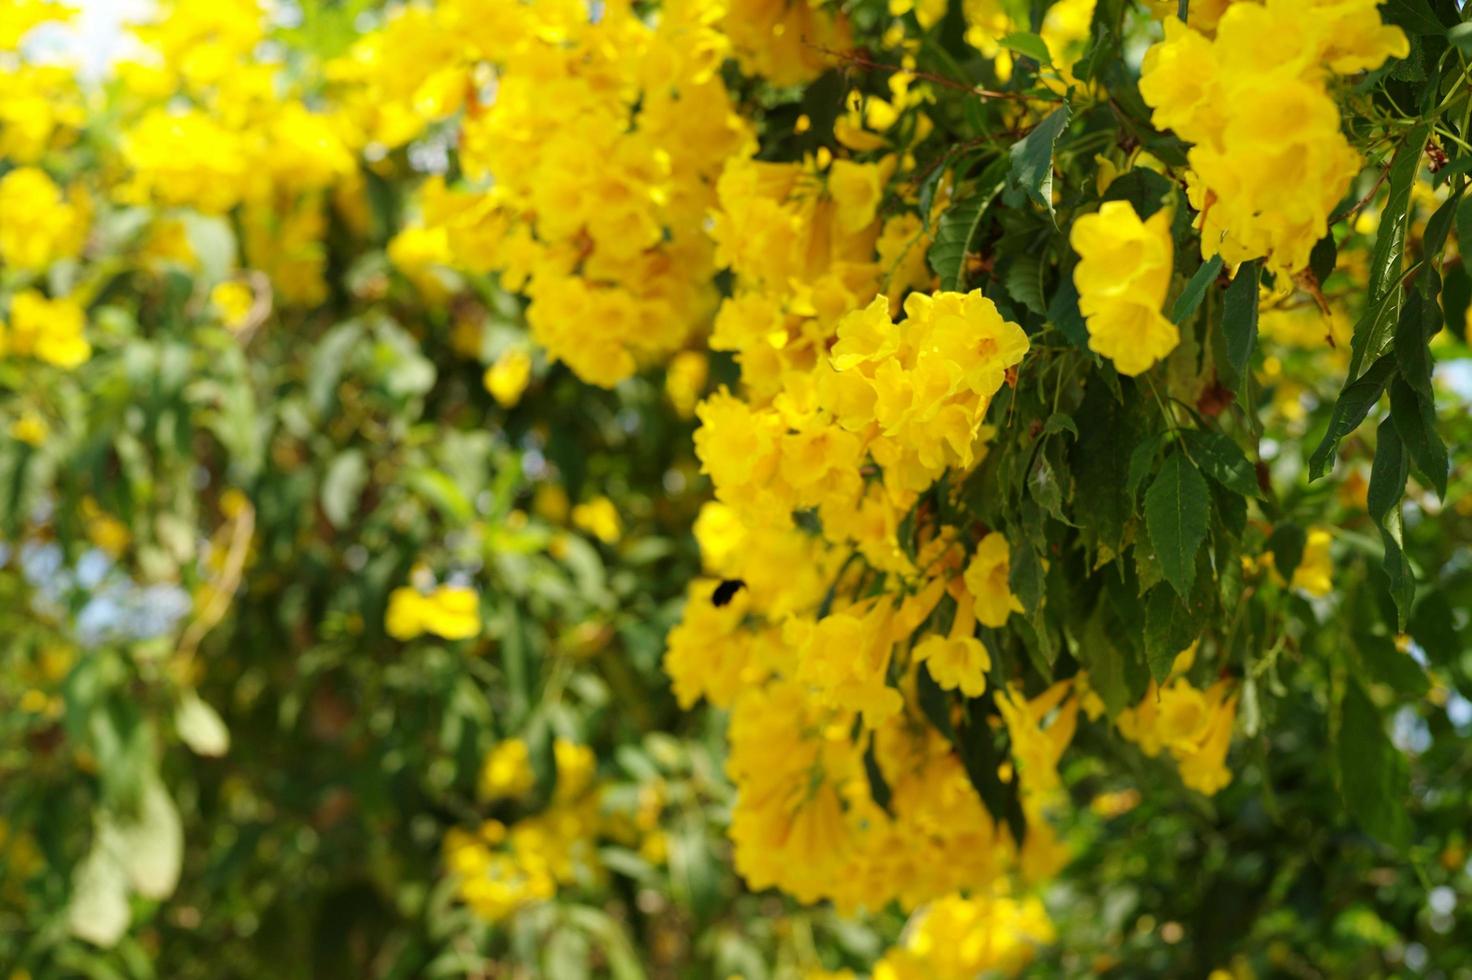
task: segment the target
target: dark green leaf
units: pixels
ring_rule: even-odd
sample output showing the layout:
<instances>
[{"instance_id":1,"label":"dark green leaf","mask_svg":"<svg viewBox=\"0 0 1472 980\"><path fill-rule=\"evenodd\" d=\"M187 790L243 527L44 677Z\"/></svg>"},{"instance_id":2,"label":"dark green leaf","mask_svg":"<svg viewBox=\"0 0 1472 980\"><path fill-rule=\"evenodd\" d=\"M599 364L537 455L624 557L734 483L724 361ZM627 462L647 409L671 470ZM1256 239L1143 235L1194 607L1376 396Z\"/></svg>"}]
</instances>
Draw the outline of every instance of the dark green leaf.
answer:
<instances>
[{"instance_id":1,"label":"dark green leaf","mask_svg":"<svg viewBox=\"0 0 1472 980\"><path fill-rule=\"evenodd\" d=\"M1125 389L1126 397L1123 403L1115 400L1103 378L1096 375L1088 384L1082 405L1077 414L1079 438L1070 448L1070 461L1076 482L1072 516L1084 530L1084 539L1092 547L1104 546L1114 552L1120 549L1126 525L1135 513L1133 497L1125 494L1128 462L1138 440L1141 427L1136 390L1132 386Z\"/></svg>"},{"instance_id":2,"label":"dark green leaf","mask_svg":"<svg viewBox=\"0 0 1472 980\"><path fill-rule=\"evenodd\" d=\"M951 719L950 698L934 679L926 664L922 662L916 670L917 698L922 711L935 729L950 738L954 739L954 733Z\"/></svg>"},{"instance_id":3,"label":"dark green leaf","mask_svg":"<svg viewBox=\"0 0 1472 980\"><path fill-rule=\"evenodd\" d=\"M1448 452L1437 431L1434 403L1414 390L1399 376L1392 384L1390 392L1391 414L1398 434L1412 464L1437 493L1440 500L1445 500L1450 466Z\"/></svg>"},{"instance_id":4,"label":"dark green leaf","mask_svg":"<svg viewBox=\"0 0 1472 980\"><path fill-rule=\"evenodd\" d=\"M1446 29L1433 12L1426 0L1387 0L1383 5L1387 21L1405 28L1407 33L1437 35L1444 33Z\"/></svg>"},{"instance_id":5,"label":"dark green leaf","mask_svg":"<svg viewBox=\"0 0 1472 980\"><path fill-rule=\"evenodd\" d=\"M1275 567L1285 581L1291 581L1294 574L1302 559L1307 537L1305 530L1296 524L1284 523L1274 528L1266 543L1268 551L1273 555Z\"/></svg>"},{"instance_id":6,"label":"dark green leaf","mask_svg":"<svg viewBox=\"0 0 1472 980\"><path fill-rule=\"evenodd\" d=\"M1341 440L1357 428L1384 393L1396 371L1393 359L1387 354L1378 359L1362 376L1347 385L1341 392L1332 411L1328 427L1322 440L1309 459L1308 475L1310 480L1318 479L1331 469Z\"/></svg>"},{"instance_id":7,"label":"dark green leaf","mask_svg":"<svg viewBox=\"0 0 1472 980\"><path fill-rule=\"evenodd\" d=\"M1252 354L1256 346L1258 330L1258 289L1261 267L1258 261L1242 264L1226 290L1221 327L1226 363L1218 365L1219 378L1225 386L1234 392L1240 390L1247 377Z\"/></svg>"},{"instance_id":8,"label":"dark green leaf","mask_svg":"<svg viewBox=\"0 0 1472 980\"><path fill-rule=\"evenodd\" d=\"M1220 255L1215 255L1199 267L1178 298L1172 309L1172 319L1177 325L1184 323L1196 312L1204 298L1207 290L1220 274L1223 264Z\"/></svg>"},{"instance_id":9,"label":"dark green leaf","mask_svg":"<svg viewBox=\"0 0 1472 980\"><path fill-rule=\"evenodd\" d=\"M891 798L891 790L880 768L875 752L874 737L871 735L863 756L864 767L872 798L879 807L888 812Z\"/></svg>"},{"instance_id":10,"label":"dark green leaf","mask_svg":"<svg viewBox=\"0 0 1472 980\"><path fill-rule=\"evenodd\" d=\"M1408 625L1411 636L1425 651L1433 663L1450 665L1459 656L1465 648L1456 624L1456 616L1444 592L1439 589L1426 593L1416 604Z\"/></svg>"},{"instance_id":11,"label":"dark green leaf","mask_svg":"<svg viewBox=\"0 0 1472 980\"><path fill-rule=\"evenodd\" d=\"M1409 471L1409 463L1393 419L1387 418L1380 425L1377 432L1377 443L1368 490L1368 508L1371 517L1379 529L1384 550L1383 569L1396 611L1398 629L1404 630L1414 597L1415 587L1414 575L1403 549L1402 515L1399 504Z\"/></svg>"},{"instance_id":12,"label":"dark green leaf","mask_svg":"<svg viewBox=\"0 0 1472 980\"><path fill-rule=\"evenodd\" d=\"M1310 270L1320 284L1324 283L1333 272L1337 262L1337 246L1331 231L1317 242L1310 253Z\"/></svg>"},{"instance_id":13,"label":"dark green leaf","mask_svg":"<svg viewBox=\"0 0 1472 980\"><path fill-rule=\"evenodd\" d=\"M987 722L990 696L967 701L967 723L959 741L959 749L968 778L994 819L1007 822L1016 842L1024 841L1026 824L1021 808L1015 772L1012 781L1004 784L999 777L999 769L1003 759L996 747L991 727Z\"/></svg>"},{"instance_id":14,"label":"dark green leaf","mask_svg":"<svg viewBox=\"0 0 1472 980\"><path fill-rule=\"evenodd\" d=\"M1357 381L1366 362L1379 357L1384 352L1399 314L1401 280L1410 196L1429 131L1423 124L1410 131L1396 154L1389 171L1389 191L1380 219L1378 234L1371 258L1367 308L1354 330L1348 376L1350 383Z\"/></svg>"},{"instance_id":15,"label":"dark green leaf","mask_svg":"<svg viewBox=\"0 0 1472 980\"><path fill-rule=\"evenodd\" d=\"M1195 429L1182 432L1185 444L1196 464L1204 474L1229 489L1245 497L1261 498L1255 468L1235 442L1223 433L1209 430Z\"/></svg>"},{"instance_id":16,"label":"dark green leaf","mask_svg":"<svg viewBox=\"0 0 1472 980\"><path fill-rule=\"evenodd\" d=\"M1165 683L1177 655L1187 648L1197 635L1200 625L1190 613L1186 604L1169 588L1162 585L1151 590L1146 596L1145 639L1146 660L1152 677L1158 684Z\"/></svg>"},{"instance_id":17,"label":"dark green leaf","mask_svg":"<svg viewBox=\"0 0 1472 980\"><path fill-rule=\"evenodd\" d=\"M1407 766L1403 757L1386 736L1379 712L1358 685L1352 680L1347 683L1342 700L1336 749L1341 793L1348 810L1365 831L1394 848L1403 849L1409 841L1410 829L1405 806L1408 794Z\"/></svg>"},{"instance_id":18,"label":"dark green leaf","mask_svg":"<svg viewBox=\"0 0 1472 980\"><path fill-rule=\"evenodd\" d=\"M1426 673L1410 654L1400 650L1391 638L1378 635L1360 634L1355 637L1354 647L1370 680L1387 685L1403 695L1414 698L1422 697L1429 691L1430 683Z\"/></svg>"},{"instance_id":19,"label":"dark green leaf","mask_svg":"<svg viewBox=\"0 0 1472 980\"><path fill-rule=\"evenodd\" d=\"M1072 277L1072 269L1074 262L1062 271L1059 283L1047 312L1047 319L1077 348L1088 349L1088 335L1086 325L1078 305L1079 295Z\"/></svg>"},{"instance_id":20,"label":"dark green leaf","mask_svg":"<svg viewBox=\"0 0 1472 980\"><path fill-rule=\"evenodd\" d=\"M1176 185L1162 174L1146 168L1133 168L1112 181L1101 197L1101 201L1122 200L1129 202L1141 220L1146 220L1162 208L1176 193Z\"/></svg>"},{"instance_id":21,"label":"dark green leaf","mask_svg":"<svg viewBox=\"0 0 1472 980\"><path fill-rule=\"evenodd\" d=\"M1006 162L999 159L989 166L979 180L976 193L953 204L940 217L935 238L928 253L929 264L940 280L941 289L963 290L965 283L965 257L970 250L977 230L985 213L1004 185L1004 169Z\"/></svg>"},{"instance_id":22,"label":"dark green leaf","mask_svg":"<svg viewBox=\"0 0 1472 980\"><path fill-rule=\"evenodd\" d=\"M1167 459L1146 493L1145 504L1146 527L1166 579L1183 599L1189 593L1195 573L1195 556L1206 534L1208 521L1208 492L1204 479L1182 452L1175 452Z\"/></svg>"},{"instance_id":23,"label":"dark green leaf","mask_svg":"<svg viewBox=\"0 0 1472 980\"><path fill-rule=\"evenodd\" d=\"M1066 102L1048 116L1026 136L1011 147L1009 154L1011 162L1010 181L1012 185L1021 189L1037 204L1045 208L1051 216L1055 213L1052 201L1052 161L1054 146L1070 120L1072 110Z\"/></svg>"}]
</instances>

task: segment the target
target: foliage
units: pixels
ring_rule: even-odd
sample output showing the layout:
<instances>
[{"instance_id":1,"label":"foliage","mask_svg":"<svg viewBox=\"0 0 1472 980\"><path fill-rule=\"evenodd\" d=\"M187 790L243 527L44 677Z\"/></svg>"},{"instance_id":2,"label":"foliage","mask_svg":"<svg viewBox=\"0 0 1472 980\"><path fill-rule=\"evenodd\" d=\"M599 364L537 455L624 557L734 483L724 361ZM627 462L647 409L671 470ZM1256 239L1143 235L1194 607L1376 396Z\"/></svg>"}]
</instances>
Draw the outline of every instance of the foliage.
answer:
<instances>
[{"instance_id":1,"label":"foliage","mask_svg":"<svg viewBox=\"0 0 1472 980\"><path fill-rule=\"evenodd\" d=\"M670 0L657 4L458 0L405 4L169 0L132 32L138 47L95 81L44 54L63 7L28 0L0 14L0 625L11 639L0 658L0 962L15 976L826 976L853 969L883 980L980 974L1375 975L1470 969L1464 768L1472 710L1468 321L1472 91L1464 16L1450 0L1055 0Z\"/></svg>"}]
</instances>

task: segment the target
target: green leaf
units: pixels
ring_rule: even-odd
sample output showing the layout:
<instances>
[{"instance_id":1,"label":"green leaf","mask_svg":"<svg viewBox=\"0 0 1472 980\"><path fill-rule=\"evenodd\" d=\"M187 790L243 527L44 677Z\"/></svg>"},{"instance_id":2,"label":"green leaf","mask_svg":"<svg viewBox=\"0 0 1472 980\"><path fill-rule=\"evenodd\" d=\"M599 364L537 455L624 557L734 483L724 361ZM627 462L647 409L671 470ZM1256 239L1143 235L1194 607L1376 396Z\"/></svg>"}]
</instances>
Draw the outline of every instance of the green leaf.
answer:
<instances>
[{"instance_id":1,"label":"green leaf","mask_svg":"<svg viewBox=\"0 0 1472 980\"><path fill-rule=\"evenodd\" d=\"M1414 575L1403 549L1402 513L1399 504L1409 472L1409 463L1394 420L1386 417L1377 430L1377 443L1367 495L1369 515L1379 529L1384 550L1383 567L1397 615L1397 628L1404 631L1415 591Z\"/></svg>"},{"instance_id":2,"label":"green leaf","mask_svg":"<svg viewBox=\"0 0 1472 980\"><path fill-rule=\"evenodd\" d=\"M1073 261L1061 270L1060 281L1047 310L1047 320L1055 326L1075 347L1086 350L1088 346L1088 335L1086 325L1078 305L1079 295L1071 274L1077 261Z\"/></svg>"},{"instance_id":3,"label":"green leaf","mask_svg":"<svg viewBox=\"0 0 1472 980\"><path fill-rule=\"evenodd\" d=\"M938 219L936 235L927 256L930 266L940 280L940 288L947 290L963 290L965 285L965 258L970 250L979 225L988 208L1005 185L1006 160L998 159L988 166L981 176L976 194L953 203Z\"/></svg>"},{"instance_id":4,"label":"green leaf","mask_svg":"<svg viewBox=\"0 0 1472 980\"><path fill-rule=\"evenodd\" d=\"M1412 34L1438 35L1446 32L1446 28L1436 16L1426 0L1385 0L1383 5L1387 21L1400 26Z\"/></svg>"},{"instance_id":5,"label":"green leaf","mask_svg":"<svg viewBox=\"0 0 1472 980\"><path fill-rule=\"evenodd\" d=\"M1045 41L1038 35L1026 32L1014 32L1003 37L999 42L1002 46L1032 59L1042 65L1051 65L1051 55Z\"/></svg>"},{"instance_id":6,"label":"green leaf","mask_svg":"<svg viewBox=\"0 0 1472 980\"><path fill-rule=\"evenodd\" d=\"M359 499L368 479L368 467L364 454L356 449L348 449L339 454L330 465L324 477L321 488L321 504L324 514L335 528L342 529L350 524L356 512Z\"/></svg>"},{"instance_id":7,"label":"green leaf","mask_svg":"<svg viewBox=\"0 0 1472 980\"><path fill-rule=\"evenodd\" d=\"M1350 384L1358 381L1363 364L1384 354L1399 314L1400 300L1402 295L1401 278L1407 231L1407 215L1413 186L1429 131L1423 124L1409 132L1392 162L1389 172L1389 192L1380 217L1379 230L1371 258L1366 311L1356 325L1351 343L1351 359L1347 376Z\"/></svg>"},{"instance_id":8,"label":"green leaf","mask_svg":"<svg viewBox=\"0 0 1472 980\"><path fill-rule=\"evenodd\" d=\"M1033 256L1024 254L1010 264L1003 280L1008 292L1017 302L1038 315L1045 315L1047 308L1043 298L1043 282L1046 265L1046 255Z\"/></svg>"},{"instance_id":9,"label":"green leaf","mask_svg":"<svg viewBox=\"0 0 1472 980\"><path fill-rule=\"evenodd\" d=\"M1323 284L1334 271L1337 261L1337 247L1332 230L1316 243L1311 251L1309 268L1318 283Z\"/></svg>"},{"instance_id":10,"label":"green leaf","mask_svg":"<svg viewBox=\"0 0 1472 980\"><path fill-rule=\"evenodd\" d=\"M1144 634L1146 657L1151 676L1158 684L1165 683L1176 656L1188 647L1198 634L1201 624L1191 613L1187 605L1169 588L1163 585L1154 588L1146 596Z\"/></svg>"},{"instance_id":11,"label":"green leaf","mask_svg":"<svg viewBox=\"0 0 1472 980\"><path fill-rule=\"evenodd\" d=\"M1195 556L1208 530L1208 492L1204 479L1182 452L1175 452L1168 457L1146 494L1145 503L1146 527L1166 579L1183 599L1188 595L1195 575Z\"/></svg>"},{"instance_id":12,"label":"green leaf","mask_svg":"<svg viewBox=\"0 0 1472 980\"><path fill-rule=\"evenodd\" d=\"M1204 299L1207 290L1220 274L1223 264L1220 255L1215 255L1201 265L1193 275L1173 306L1171 316L1174 323L1182 324L1194 314Z\"/></svg>"},{"instance_id":13,"label":"green leaf","mask_svg":"<svg viewBox=\"0 0 1472 980\"><path fill-rule=\"evenodd\" d=\"M1116 401L1103 377L1097 375L1088 382L1082 404L1076 415L1079 426L1079 438L1070 448L1069 460L1077 483L1072 508L1074 518L1084 530L1084 539L1090 547L1102 546L1116 552L1120 550L1126 526L1136 513L1133 496L1125 493L1128 463L1140 437L1141 424L1136 389L1132 386L1125 389L1125 401Z\"/></svg>"},{"instance_id":14,"label":"green leaf","mask_svg":"<svg viewBox=\"0 0 1472 980\"><path fill-rule=\"evenodd\" d=\"M1146 220L1162 208L1176 193L1176 185L1168 178L1153 170L1137 167L1126 172L1112 181L1101 197L1101 201L1123 200L1129 202L1141 220Z\"/></svg>"},{"instance_id":15,"label":"green leaf","mask_svg":"<svg viewBox=\"0 0 1472 980\"><path fill-rule=\"evenodd\" d=\"M1020 844L1025 837L1026 823L1020 803L1015 772L1011 782L1003 784L998 773L1003 759L996 747L991 727L987 721L991 699L989 694L981 698L971 699L967 702L966 725L959 739L958 749L969 780L993 818L1007 823L1015 840Z\"/></svg>"},{"instance_id":16,"label":"green leaf","mask_svg":"<svg viewBox=\"0 0 1472 980\"><path fill-rule=\"evenodd\" d=\"M891 798L891 790L880 768L875 752L874 738L871 734L863 756L863 763L872 799L882 809L888 812Z\"/></svg>"},{"instance_id":17,"label":"green leaf","mask_svg":"<svg viewBox=\"0 0 1472 980\"><path fill-rule=\"evenodd\" d=\"M1365 671L1370 680L1387 685L1402 695L1413 698L1420 698L1430 690L1430 682L1426 673L1411 655L1400 650L1391 638L1378 635L1360 634L1355 636L1354 648Z\"/></svg>"},{"instance_id":18,"label":"green leaf","mask_svg":"<svg viewBox=\"0 0 1472 980\"><path fill-rule=\"evenodd\" d=\"M196 692L189 691L182 697L175 714L175 725L181 740L196 754L205 757L219 757L228 752L230 741L228 728L213 707L201 699Z\"/></svg>"},{"instance_id":19,"label":"green leaf","mask_svg":"<svg viewBox=\"0 0 1472 980\"><path fill-rule=\"evenodd\" d=\"M1301 526L1291 523L1282 523L1275 527L1266 542L1266 548L1273 555L1275 568L1285 581L1291 582L1294 574L1301 561L1306 544L1307 534Z\"/></svg>"},{"instance_id":20,"label":"green leaf","mask_svg":"<svg viewBox=\"0 0 1472 980\"><path fill-rule=\"evenodd\" d=\"M1405 759L1386 736L1380 713L1358 685L1350 679L1342 696L1336 749L1341 794L1348 811L1365 831L1396 849L1402 849L1409 843L1410 825L1404 805L1408 796L1408 777Z\"/></svg>"},{"instance_id":21,"label":"green leaf","mask_svg":"<svg viewBox=\"0 0 1472 980\"><path fill-rule=\"evenodd\" d=\"M1359 426L1384 393L1396 371L1393 359L1387 354L1377 360L1362 376L1345 386L1335 403L1325 435L1309 459L1308 474L1310 481L1318 479L1332 468L1340 441Z\"/></svg>"},{"instance_id":22,"label":"green leaf","mask_svg":"<svg viewBox=\"0 0 1472 980\"><path fill-rule=\"evenodd\" d=\"M1450 29L1447 33L1448 40L1463 56L1472 55L1472 23L1462 23Z\"/></svg>"},{"instance_id":23,"label":"green leaf","mask_svg":"<svg viewBox=\"0 0 1472 980\"><path fill-rule=\"evenodd\" d=\"M935 729L954 741L955 735L951 721L950 698L934 679L925 663L921 663L918 667L916 673L917 699L922 711Z\"/></svg>"},{"instance_id":24,"label":"green leaf","mask_svg":"<svg viewBox=\"0 0 1472 980\"><path fill-rule=\"evenodd\" d=\"M1066 102L1048 116L1026 136L1011 147L1009 154L1011 162L1010 183L1024 191L1030 199L1047 210L1050 216L1055 215L1052 200L1052 161L1054 146L1071 118L1071 106Z\"/></svg>"},{"instance_id":25,"label":"green leaf","mask_svg":"<svg viewBox=\"0 0 1472 980\"><path fill-rule=\"evenodd\" d=\"M1194 461L1204 474L1228 489L1245 497L1261 498L1256 469L1235 442L1223 433L1210 430L1195 429L1182 432L1185 444Z\"/></svg>"},{"instance_id":26,"label":"green leaf","mask_svg":"<svg viewBox=\"0 0 1472 980\"><path fill-rule=\"evenodd\" d=\"M1261 268L1259 260L1241 265L1225 293L1221 329L1225 364L1218 364L1220 379L1225 386L1234 392L1239 390L1247 379L1251 357L1256 345L1258 330L1258 290Z\"/></svg>"},{"instance_id":27,"label":"green leaf","mask_svg":"<svg viewBox=\"0 0 1472 980\"><path fill-rule=\"evenodd\" d=\"M1044 574L1040 558L1030 542L1019 540L1012 549L1009 578L1009 586L1022 604L1027 615L1032 616L1038 611L1044 591Z\"/></svg>"},{"instance_id":28,"label":"green leaf","mask_svg":"<svg viewBox=\"0 0 1472 980\"><path fill-rule=\"evenodd\" d=\"M1434 403L1414 390L1399 376L1392 384L1390 392L1391 415L1402 443L1417 471L1437 492L1439 499L1445 501L1450 467L1448 451L1437 431Z\"/></svg>"}]
</instances>

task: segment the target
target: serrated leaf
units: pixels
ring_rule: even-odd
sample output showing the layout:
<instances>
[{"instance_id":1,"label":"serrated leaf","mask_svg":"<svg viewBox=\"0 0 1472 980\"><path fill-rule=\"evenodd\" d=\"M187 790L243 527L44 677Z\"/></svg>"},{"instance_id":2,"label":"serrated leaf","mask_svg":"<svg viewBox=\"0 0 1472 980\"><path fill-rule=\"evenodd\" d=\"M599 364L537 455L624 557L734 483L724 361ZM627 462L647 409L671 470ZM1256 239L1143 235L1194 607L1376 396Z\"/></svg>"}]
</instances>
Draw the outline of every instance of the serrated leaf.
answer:
<instances>
[{"instance_id":1,"label":"serrated leaf","mask_svg":"<svg viewBox=\"0 0 1472 980\"><path fill-rule=\"evenodd\" d=\"M1361 377L1345 386L1335 403L1325 435L1310 457L1308 471L1309 481L1318 479L1331 469L1341 440L1356 429L1384 393L1396 371L1396 367L1390 355L1383 355Z\"/></svg>"},{"instance_id":2,"label":"serrated leaf","mask_svg":"<svg viewBox=\"0 0 1472 980\"><path fill-rule=\"evenodd\" d=\"M1008 267L1004 282L1008 292L1017 302L1038 315L1046 315L1046 306L1043 297L1043 280L1045 265L1045 256L1034 257L1023 254Z\"/></svg>"},{"instance_id":3,"label":"serrated leaf","mask_svg":"<svg viewBox=\"0 0 1472 980\"><path fill-rule=\"evenodd\" d=\"M1006 160L998 159L988 166L979 181L976 193L951 205L938 220L935 238L926 257L932 269L939 278L943 290L963 290L965 283L965 258L970 250L978 227L988 208L1005 185Z\"/></svg>"},{"instance_id":4,"label":"serrated leaf","mask_svg":"<svg viewBox=\"0 0 1472 980\"><path fill-rule=\"evenodd\" d=\"M1177 324L1182 324L1194 314L1204 299L1207 290L1220 274L1223 264L1220 255L1215 255L1200 266L1188 282L1172 309L1172 321Z\"/></svg>"},{"instance_id":5,"label":"serrated leaf","mask_svg":"<svg viewBox=\"0 0 1472 980\"><path fill-rule=\"evenodd\" d=\"M1146 659L1152 679L1158 684L1163 684L1168 677L1176 656L1190 645L1199 629L1186 604L1167 586L1157 586L1147 594L1145 604L1145 628L1144 632Z\"/></svg>"},{"instance_id":6,"label":"serrated leaf","mask_svg":"<svg viewBox=\"0 0 1472 980\"><path fill-rule=\"evenodd\" d=\"M1410 827L1405 807L1408 794L1408 777L1405 759L1388 738L1379 712L1355 681L1347 682L1341 702L1336 750L1342 797L1349 812L1365 831L1394 848L1403 849L1409 841Z\"/></svg>"},{"instance_id":7,"label":"serrated leaf","mask_svg":"<svg viewBox=\"0 0 1472 980\"><path fill-rule=\"evenodd\" d=\"M1208 489L1204 479L1181 451L1168 457L1146 494L1145 503L1146 527L1166 579L1183 599L1188 595L1195 575L1195 556L1208 531Z\"/></svg>"},{"instance_id":8,"label":"serrated leaf","mask_svg":"<svg viewBox=\"0 0 1472 980\"><path fill-rule=\"evenodd\" d=\"M1011 147L1009 155L1011 161L1010 180L1012 185L1023 190L1032 201L1046 209L1050 216L1055 215L1052 200L1052 162L1054 147L1071 118L1071 106L1065 101L1060 107L1052 112L1026 136Z\"/></svg>"},{"instance_id":9,"label":"serrated leaf","mask_svg":"<svg viewBox=\"0 0 1472 980\"><path fill-rule=\"evenodd\" d=\"M1087 385L1083 402L1076 416L1079 426L1079 438L1070 447L1069 459L1076 483L1072 507L1074 519L1085 531L1084 538L1091 546L1103 546L1112 551L1119 551L1126 526L1136 513L1133 496L1125 493L1128 462L1139 438L1141 428L1135 389L1129 387L1124 404L1115 400L1103 378L1096 375Z\"/></svg>"},{"instance_id":10,"label":"serrated leaf","mask_svg":"<svg viewBox=\"0 0 1472 980\"><path fill-rule=\"evenodd\" d=\"M1258 290L1261 268L1260 262L1255 261L1242 264L1225 292L1221 327L1225 364L1218 365L1220 379L1225 386L1234 392L1239 390L1247 379L1252 355L1257 343L1258 325Z\"/></svg>"},{"instance_id":11,"label":"serrated leaf","mask_svg":"<svg viewBox=\"0 0 1472 980\"><path fill-rule=\"evenodd\" d=\"M1192 458L1203 473L1228 489L1245 497L1261 498L1255 468L1235 442L1224 434L1216 431L1196 429L1183 431L1183 438Z\"/></svg>"}]
</instances>

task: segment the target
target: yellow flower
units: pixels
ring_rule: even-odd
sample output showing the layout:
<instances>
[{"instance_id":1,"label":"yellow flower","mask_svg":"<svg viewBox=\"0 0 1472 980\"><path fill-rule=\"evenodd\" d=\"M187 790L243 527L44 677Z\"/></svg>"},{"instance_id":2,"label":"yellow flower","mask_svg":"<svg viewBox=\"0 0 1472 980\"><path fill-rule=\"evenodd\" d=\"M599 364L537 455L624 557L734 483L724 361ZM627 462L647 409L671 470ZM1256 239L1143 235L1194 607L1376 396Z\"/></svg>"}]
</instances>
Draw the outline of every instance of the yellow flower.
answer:
<instances>
[{"instance_id":1,"label":"yellow flower","mask_svg":"<svg viewBox=\"0 0 1472 980\"><path fill-rule=\"evenodd\" d=\"M881 169L878 164L866 164L845 160L837 160L831 166L828 178L828 188L837 206L837 219L840 228L846 232L855 232L868 226L873 220L882 196Z\"/></svg>"},{"instance_id":2,"label":"yellow flower","mask_svg":"<svg viewBox=\"0 0 1472 980\"><path fill-rule=\"evenodd\" d=\"M9 327L0 326L0 355L32 356L62 368L74 368L85 362L91 355L91 348L84 335L85 314L79 304L68 298L48 299L35 290L24 290L11 298Z\"/></svg>"},{"instance_id":3,"label":"yellow flower","mask_svg":"<svg viewBox=\"0 0 1472 980\"><path fill-rule=\"evenodd\" d=\"M681 351L672 358L666 370L665 387L666 393L681 418L690 418L694 413L696 404L699 400L704 389L708 375L708 357L703 351Z\"/></svg>"},{"instance_id":4,"label":"yellow flower","mask_svg":"<svg viewBox=\"0 0 1472 980\"><path fill-rule=\"evenodd\" d=\"M1077 218L1070 234L1070 243L1081 258L1073 273L1079 296L1079 307L1086 320L1090 349L1110 359L1121 374L1135 377L1169 354L1179 342L1179 329L1160 313L1171 281L1173 254L1169 212L1163 208L1142 222L1128 201L1105 201L1097 213Z\"/></svg>"},{"instance_id":5,"label":"yellow flower","mask_svg":"<svg viewBox=\"0 0 1472 980\"><path fill-rule=\"evenodd\" d=\"M479 597L474 590L466 587L440 586L427 595L412 587L401 587L391 592L384 627L391 637L401 640L410 640L426 632L451 640L472 638L480 632Z\"/></svg>"},{"instance_id":6,"label":"yellow flower","mask_svg":"<svg viewBox=\"0 0 1472 980\"><path fill-rule=\"evenodd\" d=\"M19 167L0 177L0 264L35 273L59 259L73 257L79 253L85 236L86 224L81 205L67 202L61 190L44 171L34 167Z\"/></svg>"},{"instance_id":7,"label":"yellow flower","mask_svg":"<svg viewBox=\"0 0 1472 980\"><path fill-rule=\"evenodd\" d=\"M530 791L535 783L535 775L530 763L530 753L527 745L521 738L502 740L488 753L483 763L479 779L479 791L482 799L492 800L521 797Z\"/></svg>"},{"instance_id":8,"label":"yellow flower","mask_svg":"<svg viewBox=\"0 0 1472 980\"><path fill-rule=\"evenodd\" d=\"M1010 589L1010 549L1005 537L999 532L991 532L982 539L965 571L964 578L967 591L973 596L975 616L983 625L994 628L1003 626L1012 612L1023 612L1023 606Z\"/></svg>"},{"instance_id":9,"label":"yellow flower","mask_svg":"<svg viewBox=\"0 0 1472 980\"><path fill-rule=\"evenodd\" d=\"M571 519L574 526L591 534L609 546L618 542L622 532L621 520L617 509L608 497L600 496L588 502L576 505L571 511Z\"/></svg>"},{"instance_id":10,"label":"yellow flower","mask_svg":"<svg viewBox=\"0 0 1472 980\"><path fill-rule=\"evenodd\" d=\"M483 384L501 407L510 409L518 403L530 380L532 367L532 357L525 349L517 347L506 350L484 373Z\"/></svg>"},{"instance_id":11,"label":"yellow flower","mask_svg":"<svg viewBox=\"0 0 1472 980\"><path fill-rule=\"evenodd\" d=\"M12 437L33 447L38 447L42 445L49 434L49 428L42 417L32 411L28 411L12 422L9 430Z\"/></svg>"},{"instance_id":12,"label":"yellow flower","mask_svg":"<svg viewBox=\"0 0 1472 980\"><path fill-rule=\"evenodd\" d=\"M1330 551L1333 538L1329 528L1316 527L1309 530L1300 563L1294 571L1291 586L1317 597L1328 595L1332 590L1333 561Z\"/></svg>"},{"instance_id":13,"label":"yellow flower","mask_svg":"<svg viewBox=\"0 0 1472 980\"><path fill-rule=\"evenodd\" d=\"M249 286L240 281L228 281L217 284L211 291L210 298L211 304L220 316L225 326L232 331L238 331L247 323L254 301L254 296Z\"/></svg>"}]
</instances>

